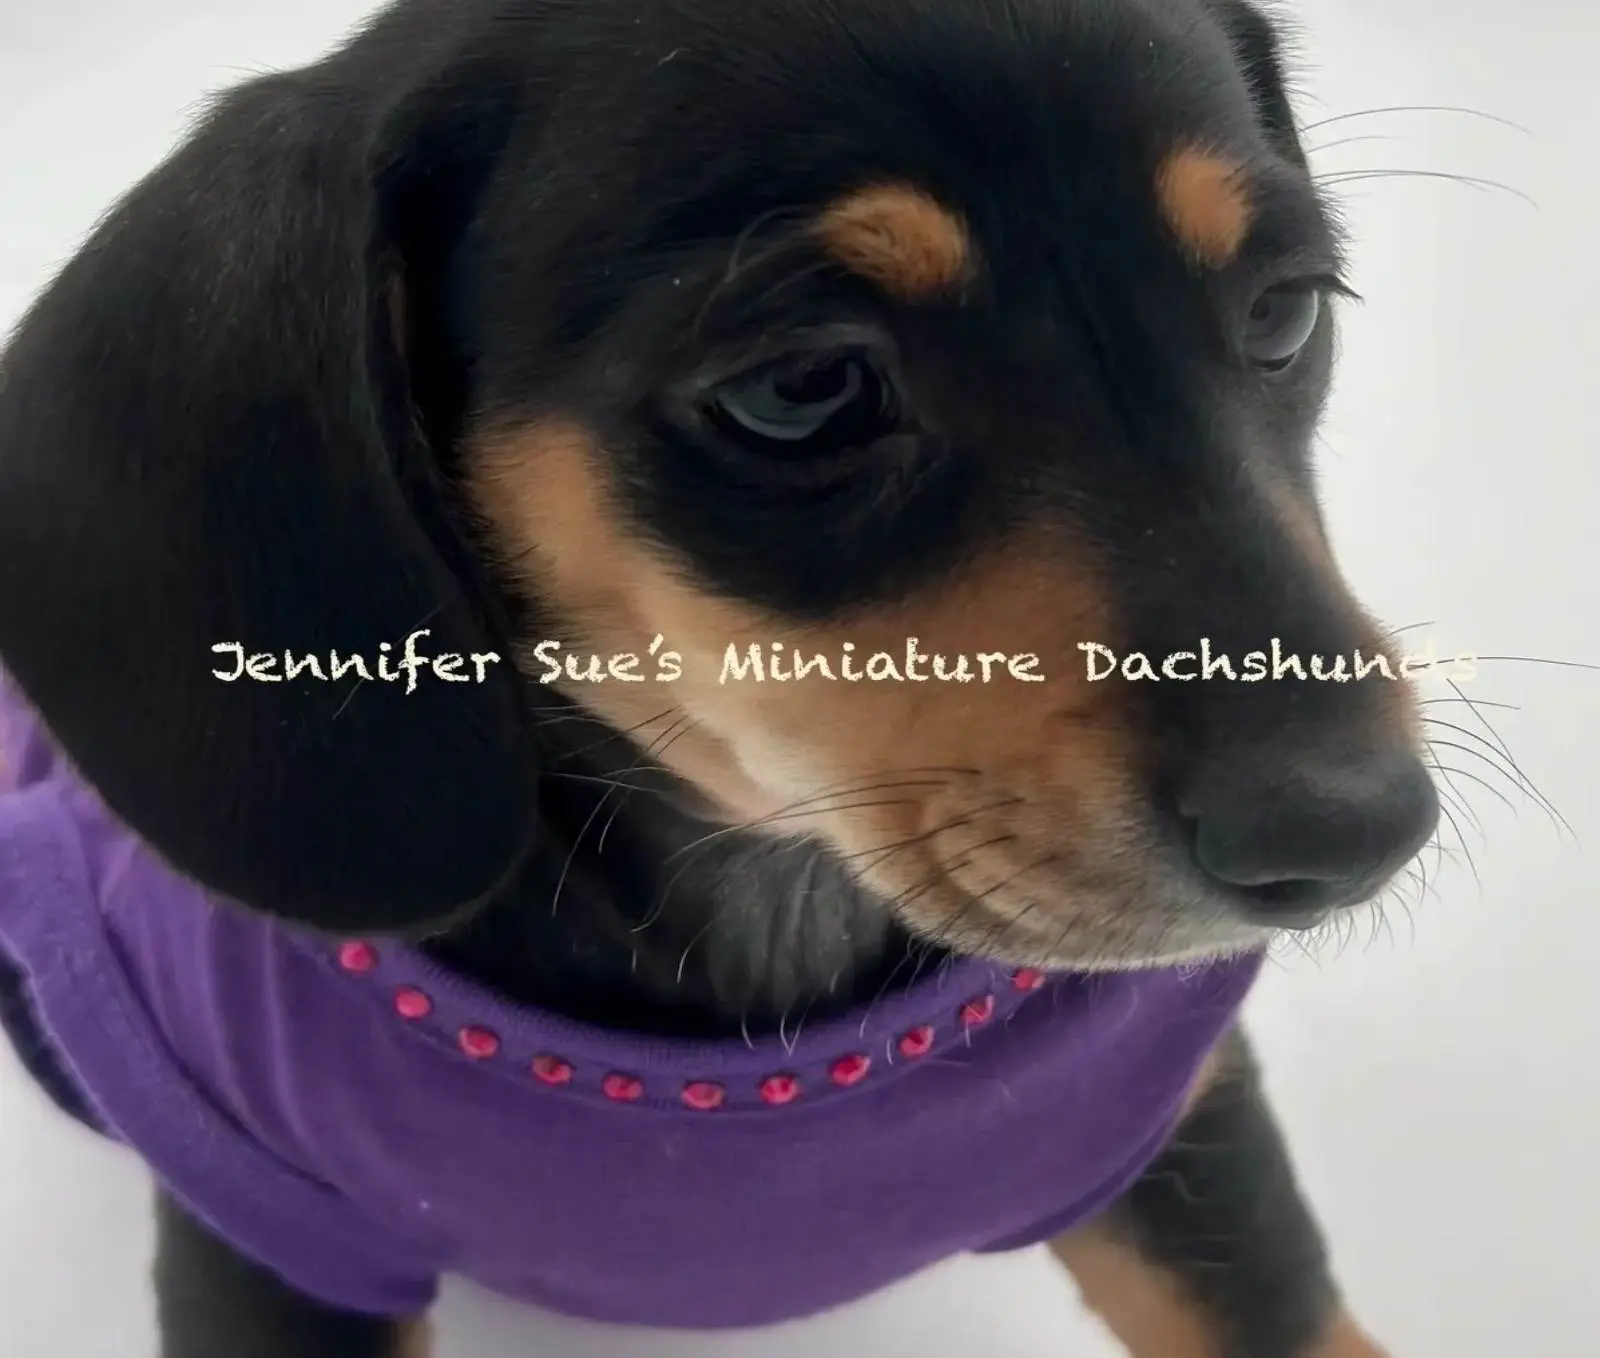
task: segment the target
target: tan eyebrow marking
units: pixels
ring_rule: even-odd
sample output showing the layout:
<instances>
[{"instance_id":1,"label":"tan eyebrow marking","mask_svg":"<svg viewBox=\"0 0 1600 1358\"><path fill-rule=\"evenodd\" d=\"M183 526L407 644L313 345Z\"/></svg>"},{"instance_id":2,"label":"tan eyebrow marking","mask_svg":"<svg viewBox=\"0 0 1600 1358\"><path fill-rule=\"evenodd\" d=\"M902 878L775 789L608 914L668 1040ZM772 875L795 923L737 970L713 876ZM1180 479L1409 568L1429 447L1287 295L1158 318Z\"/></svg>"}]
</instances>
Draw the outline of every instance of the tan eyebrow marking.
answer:
<instances>
[{"instance_id":1,"label":"tan eyebrow marking","mask_svg":"<svg viewBox=\"0 0 1600 1358\"><path fill-rule=\"evenodd\" d=\"M1199 262L1213 269L1223 268L1235 258L1243 244L1254 217L1254 208L1241 165L1215 152L1196 147L1184 147L1167 156L1156 175L1156 194L1163 216L1188 253Z\"/></svg>"},{"instance_id":2,"label":"tan eyebrow marking","mask_svg":"<svg viewBox=\"0 0 1600 1358\"><path fill-rule=\"evenodd\" d=\"M924 300L958 287L972 276L976 265L976 250L961 218L922 190L907 184L877 184L849 193L824 210L814 227L825 249L846 268L905 300Z\"/></svg>"}]
</instances>

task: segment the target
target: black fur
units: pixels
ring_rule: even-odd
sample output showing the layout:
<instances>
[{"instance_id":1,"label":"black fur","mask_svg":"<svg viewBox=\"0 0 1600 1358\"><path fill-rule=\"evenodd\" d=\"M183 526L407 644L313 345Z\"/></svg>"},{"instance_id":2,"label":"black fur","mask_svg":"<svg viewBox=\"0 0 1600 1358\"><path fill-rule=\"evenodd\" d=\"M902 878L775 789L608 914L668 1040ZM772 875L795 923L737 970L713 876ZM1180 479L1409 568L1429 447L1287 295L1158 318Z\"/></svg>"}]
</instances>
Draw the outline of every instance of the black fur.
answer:
<instances>
[{"instance_id":1,"label":"black fur","mask_svg":"<svg viewBox=\"0 0 1600 1358\"><path fill-rule=\"evenodd\" d=\"M715 828L697 799L665 774L618 796L610 783L642 760L632 741L511 671L516 639L539 635L541 605L492 564L458 497L464 441L472 430L553 410L580 414L605 440L639 530L671 543L708 587L804 620L936 580L1025 519L1095 541L1131 648L1159 655L1192 644L1202 603L1218 650L1248 651L1273 634L1298 653L1348 653L1357 627L1238 483L1249 462L1309 496L1308 448L1328 383L1334 337L1326 312L1295 367L1269 381L1240 363L1233 336L1254 297L1284 279L1341 289L1337 235L1305 172L1270 26L1242 0L877 0L402 0L324 61L226 94L183 148L120 204L24 320L0 368L0 657L109 805L183 872L244 904L338 934L403 933L506 993L597 1022L670 1033L729 1034L845 1006L936 959L832 853L732 832L682 855ZM893 463L834 469L820 482L746 462L695 427L682 400L713 369L806 325L845 321L900 374L916 414ZM1153 794L1176 825L1176 792L1203 766L1213 800L1234 788L1240 769L1378 741L1366 697L1339 686L1267 685L1238 694L1201 685L1138 695L1157 755ZM929 305L909 327L862 283L825 270L791 224L873 175L904 177L964 207L986 262L970 306ZM1279 1311L1261 1271L1230 1289L1194 1284L1249 1358L1290 1358L1322 1300L1313 1231L1252 1102L1246 1115L1208 1107L1199 1127L1231 1139L1229 1203L1261 1202L1282 1228L1248 1248L1298 1265ZM168 1358L223 1351L287 1358L382 1352L382 1329L334 1320L315 1335L294 1303L268 1297L258 1347L216 1314L267 1294L166 1209L163 1294L178 1334ZM1199 281L1146 201L1159 156L1184 140L1213 145L1252 167L1260 215L1238 261ZM482 685L218 682L212 647L372 654L423 627L431 654L500 654ZM1185 1217L1151 1179L1126 1207L1145 1248L1183 1273L1214 1223ZM1394 861L1352 865L1379 882Z\"/></svg>"},{"instance_id":2,"label":"black fur","mask_svg":"<svg viewBox=\"0 0 1600 1358\"><path fill-rule=\"evenodd\" d=\"M0 591L0 655L106 801L186 873L255 907L352 930L440 921L486 898L511 872L532 831L534 756L514 677L409 695L381 683L360 690L216 681L214 644L272 636L313 649L365 649L425 625L443 650L468 653L497 650L494 613L443 507L440 474L418 434L382 288L404 234L385 223L373 180L392 173L385 138L396 117L389 95L351 87L326 70L268 77L226 97L193 139L114 211L21 325L0 369L0 578L31 585Z\"/></svg>"},{"instance_id":3,"label":"black fur","mask_svg":"<svg viewBox=\"0 0 1600 1358\"><path fill-rule=\"evenodd\" d=\"M340 1358L400 1358L401 1330L394 1321L334 1312L288 1290L277 1278L236 1255L164 1193L157 1200L157 1244L154 1274L158 1322L163 1338L162 1358Z\"/></svg>"},{"instance_id":4,"label":"black fur","mask_svg":"<svg viewBox=\"0 0 1600 1358\"><path fill-rule=\"evenodd\" d=\"M1199 1101L1169 1147L1104 1221L1104 1226L1177 1281L1180 1291L1215 1325L1222 1358L1277 1358L1309 1352L1338 1313L1339 1299L1321 1232L1303 1197L1284 1140L1269 1106L1255 1059L1242 1033L1228 1038L1218 1079Z\"/></svg>"},{"instance_id":5,"label":"black fur","mask_svg":"<svg viewBox=\"0 0 1600 1358\"><path fill-rule=\"evenodd\" d=\"M1265 386L1230 358L1226 328L1266 281L1340 270L1334 233L1303 172L1269 27L1237 0L956 6L909 0L883 5L406 0L316 67L258 80L224 97L186 146L119 205L20 326L0 374L0 577L29 584L0 592L0 655L114 810L187 873L248 905L338 932L447 933L440 950L519 995L645 1026L731 1031L805 1005L843 1004L880 984L912 945L820 849L798 859L736 835L697 854L663 910L663 858L706 830L668 797L611 797L601 858L590 782L637 763L637 751L548 719L570 711L499 664L481 686L218 682L212 645L369 654L425 626L431 653L510 653L512 638L537 632L540 604L490 572L453 496L463 430L552 408L582 412L614 445L638 521L682 551L710 586L804 619L935 577L1027 517L1094 539L1110 564L1128 646L1158 655L1191 644L1203 600L1228 600L1210 628L1218 650L1246 650L1273 634L1299 653L1348 653L1352 627L1236 485L1240 457L1270 461L1299 483L1332 352L1326 319L1294 371ZM682 426L671 395L707 367L811 319L844 316L898 352L923 428L897 483L868 468L811 495L767 469L730 468ZM764 263L725 287L729 249L878 172L908 177L963 205L988 251L981 306L924 309L914 330L889 325L862 285L798 266L778 227ZM1365 724L1363 695L1333 685L1211 685L1145 694L1161 797L1201 767L1226 796L1230 764L1290 763ZM1146 203L1157 155L1185 138L1229 148L1257 170L1261 217L1239 264L1203 287L1189 275ZM561 917L540 908L563 879Z\"/></svg>"}]
</instances>

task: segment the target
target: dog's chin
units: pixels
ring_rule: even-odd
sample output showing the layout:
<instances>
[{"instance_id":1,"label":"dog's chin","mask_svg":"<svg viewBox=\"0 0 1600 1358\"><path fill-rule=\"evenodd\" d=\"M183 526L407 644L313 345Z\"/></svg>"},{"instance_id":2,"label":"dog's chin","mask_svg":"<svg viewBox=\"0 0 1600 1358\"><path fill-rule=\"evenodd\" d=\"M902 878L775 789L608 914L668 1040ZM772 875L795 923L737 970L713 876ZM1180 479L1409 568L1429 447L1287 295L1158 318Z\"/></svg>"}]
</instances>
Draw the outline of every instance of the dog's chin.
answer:
<instances>
[{"instance_id":1,"label":"dog's chin","mask_svg":"<svg viewBox=\"0 0 1600 1358\"><path fill-rule=\"evenodd\" d=\"M1098 973L1146 970L1214 962L1267 948L1281 931L1240 917L1233 909L1202 891L1128 894L1089 889L1042 898L994 892L975 895L948 877L936 886L921 888L919 899L908 905L904 894L877 893L902 926L918 941L952 955L982 959L1009 966L1057 972Z\"/></svg>"}]
</instances>

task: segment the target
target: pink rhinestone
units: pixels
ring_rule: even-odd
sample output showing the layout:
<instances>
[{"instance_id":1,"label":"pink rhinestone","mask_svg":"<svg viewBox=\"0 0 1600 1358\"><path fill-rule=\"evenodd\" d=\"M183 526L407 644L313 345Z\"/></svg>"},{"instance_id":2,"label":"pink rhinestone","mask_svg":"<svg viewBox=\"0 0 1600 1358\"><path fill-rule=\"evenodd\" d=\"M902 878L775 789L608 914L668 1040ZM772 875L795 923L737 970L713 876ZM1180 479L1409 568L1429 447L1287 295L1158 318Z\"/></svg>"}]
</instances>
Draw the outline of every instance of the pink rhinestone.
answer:
<instances>
[{"instance_id":1,"label":"pink rhinestone","mask_svg":"<svg viewBox=\"0 0 1600 1358\"><path fill-rule=\"evenodd\" d=\"M994 995L985 995L964 1005L961 1011L961 1021L965 1027L977 1027L989 1022L994 1016L996 1005Z\"/></svg>"},{"instance_id":2,"label":"pink rhinestone","mask_svg":"<svg viewBox=\"0 0 1600 1358\"><path fill-rule=\"evenodd\" d=\"M713 1082L699 1081L686 1085L682 1092L682 1100L689 1107L698 1111L710 1111L720 1107L725 1099L725 1092L722 1086Z\"/></svg>"},{"instance_id":3,"label":"pink rhinestone","mask_svg":"<svg viewBox=\"0 0 1600 1358\"><path fill-rule=\"evenodd\" d=\"M760 1086L760 1096L765 1103L774 1106L785 1106L795 1101L801 1094L801 1084L794 1076L786 1074L769 1076Z\"/></svg>"},{"instance_id":4,"label":"pink rhinestone","mask_svg":"<svg viewBox=\"0 0 1600 1358\"><path fill-rule=\"evenodd\" d=\"M531 1068L533 1075L542 1083L552 1086L564 1086L572 1081L574 1074L574 1068L570 1063L558 1057L550 1055L539 1055L532 1061Z\"/></svg>"},{"instance_id":5,"label":"pink rhinestone","mask_svg":"<svg viewBox=\"0 0 1600 1358\"><path fill-rule=\"evenodd\" d=\"M464 1054L475 1060L485 1060L496 1056L500 1049L500 1041L497 1035L487 1029L469 1026L462 1029L458 1035L458 1043Z\"/></svg>"},{"instance_id":6,"label":"pink rhinestone","mask_svg":"<svg viewBox=\"0 0 1600 1358\"><path fill-rule=\"evenodd\" d=\"M425 1018L432 1012L432 1002L427 994L413 987L403 987L395 992L394 1003L396 1010L402 1018L413 1021Z\"/></svg>"},{"instance_id":7,"label":"pink rhinestone","mask_svg":"<svg viewBox=\"0 0 1600 1358\"><path fill-rule=\"evenodd\" d=\"M359 975L370 973L378 964L378 955L376 949L369 943L358 941L347 941L341 945L338 951L338 960L341 967L348 972Z\"/></svg>"},{"instance_id":8,"label":"pink rhinestone","mask_svg":"<svg viewBox=\"0 0 1600 1358\"><path fill-rule=\"evenodd\" d=\"M933 1027L924 1025L910 1030L901 1036L898 1043L898 1049L901 1055L909 1059L916 1059L928 1054L934 1045L935 1033Z\"/></svg>"},{"instance_id":9,"label":"pink rhinestone","mask_svg":"<svg viewBox=\"0 0 1600 1358\"><path fill-rule=\"evenodd\" d=\"M851 1087L861 1082L869 1072L872 1064L870 1056L858 1053L843 1057L834 1063L830 1071L830 1077L835 1084L844 1087Z\"/></svg>"},{"instance_id":10,"label":"pink rhinestone","mask_svg":"<svg viewBox=\"0 0 1600 1358\"><path fill-rule=\"evenodd\" d=\"M1031 968L1024 968L1015 972L1012 979L1014 987L1021 992L1033 992L1043 987L1047 979L1045 973L1037 969Z\"/></svg>"},{"instance_id":11,"label":"pink rhinestone","mask_svg":"<svg viewBox=\"0 0 1600 1358\"><path fill-rule=\"evenodd\" d=\"M607 1098L617 1102L631 1103L637 1101L643 1096L644 1088L642 1081L635 1077L617 1073L606 1075L602 1083L602 1089Z\"/></svg>"}]
</instances>

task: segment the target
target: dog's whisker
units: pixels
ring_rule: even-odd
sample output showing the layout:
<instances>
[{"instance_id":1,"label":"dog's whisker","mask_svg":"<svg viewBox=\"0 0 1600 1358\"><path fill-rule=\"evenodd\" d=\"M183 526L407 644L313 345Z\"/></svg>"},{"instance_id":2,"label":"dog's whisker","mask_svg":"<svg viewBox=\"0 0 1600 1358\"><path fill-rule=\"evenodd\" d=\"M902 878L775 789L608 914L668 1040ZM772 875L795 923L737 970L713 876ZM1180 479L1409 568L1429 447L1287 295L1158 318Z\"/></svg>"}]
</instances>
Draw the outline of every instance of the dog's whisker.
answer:
<instances>
[{"instance_id":1,"label":"dog's whisker","mask_svg":"<svg viewBox=\"0 0 1600 1358\"><path fill-rule=\"evenodd\" d=\"M1468 798L1461 794L1449 778L1442 775L1445 785L1438 789L1442 808L1448 808L1462 815L1481 839L1487 835L1482 820ZM1460 825L1452 820L1464 849L1465 843L1464 837L1460 836Z\"/></svg>"},{"instance_id":2,"label":"dog's whisker","mask_svg":"<svg viewBox=\"0 0 1600 1358\"><path fill-rule=\"evenodd\" d=\"M746 825L722 827L703 836L663 859L663 865L688 856L695 850L703 851L717 841L729 835L757 827L767 828L789 820L807 819L820 813L814 808L777 813ZM665 915L671 895L678 883L694 866L694 859L690 858L673 875L659 893L654 905L632 932L641 933L653 927ZM892 798L830 806L824 809L831 814L888 808L916 804L916 798Z\"/></svg>"},{"instance_id":3,"label":"dog's whisker","mask_svg":"<svg viewBox=\"0 0 1600 1358\"><path fill-rule=\"evenodd\" d=\"M1436 627L1436 623L1431 620L1393 627L1385 630L1381 634L1384 640L1392 640L1414 631Z\"/></svg>"},{"instance_id":4,"label":"dog's whisker","mask_svg":"<svg viewBox=\"0 0 1600 1358\"><path fill-rule=\"evenodd\" d=\"M678 986L682 986L689 956L695 945L701 941L711 930L716 922L714 916L705 922L701 928L690 940L684 948L680 957L675 979Z\"/></svg>"},{"instance_id":5,"label":"dog's whisker","mask_svg":"<svg viewBox=\"0 0 1600 1358\"><path fill-rule=\"evenodd\" d=\"M720 827L673 852L665 861L669 863L716 840L764 828L787 820L883 806L911 804L918 799L908 798L890 802L856 805L828 805L839 798L869 795L881 791L943 788L946 781L921 778L909 778L856 787L841 785L826 792L792 802L765 816ZM909 772L927 772L932 770L912 770Z\"/></svg>"},{"instance_id":6,"label":"dog's whisker","mask_svg":"<svg viewBox=\"0 0 1600 1358\"><path fill-rule=\"evenodd\" d=\"M1463 737L1479 740L1487 749L1445 739L1429 738L1429 748L1448 749L1480 761L1502 777L1532 801L1539 802L1539 796L1520 769L1514 763L1504 764L1499 761L1505 757L1498 748L1476 733L1453 724L1429 721L1428 725L1439 725L1460 733Z\"/></svg>"},{"instance_id":7,"label":"dog's whisker","mask_svg":"<svg viewBox=\"0 0 1600 1358\"><path fill-rule=\"evenodd\" d=\"M1520 712L1524 709L1519 705L1481 699L1471 700L1461 696L1453 697L1444 697L1440 696L1421 700L1419 704L1424 707L1437 705L1450 706L1475 705L1480 708L1516 712Z\"/></svg>"},{"instance_id":8,"label":"dog's whisker","mask_svg":"<svg viewBox=\"0 0 1600 1358\"><path fill-rule=\"evenodd\" d=\"M1547 658L1510 655L1486 655L1474 657L1480 663L1510 663L1578 670L1587 672L1600 673L1600 664Z\"/></svg>"},{"instance_id":9,"label":"dog's whisker","mask_svg":"<svg viewBox=\"0 0 1600 1358\"><path fill-rule=\"evenodd\" d=\"M880 846L840 856L840 861L848 864L861 858L883 853L883 858L875 858L861 870L868 871L878 866L889 857L908 848L921 845L938 836L968 826L989 815L1023 804L1025 798L1009 797L990 805L976 808L956 818L934 826L920 834L888 846Z\"/></svg>"},{"instance_id":10,"label":"dog's whisker","mask_svg":"<svg viewBox=\"0 0 1600 1358\"><path fill-rule=\"evenodd\" d=\"M1301 133L1308 133L1339 124L1366 118L1405 114L1447 114L1464 116L1496 124L1532 136L1531 131L1526 127L1502 116L1469 107L1437 104L1433 105L1397 105L1372 108L1339 114L1302 125Z\"/></svg>"},{"instance_id":11,"label":"dog's whisker","mask_svg":"<svg viewBox=\"0 0 1600 1358\"><path fill-rule=\"evenodd\" d=\"M610 829L630 797L636 792L642 790L636 787L625 787L614 805L598 837L595 850L596 855L602 854ZM651 751L652 759L658 764L664 760L672 745L695 729L698 723L691 722L666 741L660 748Z\"/></svg>"},{"instance_id":12,"label":"dog's whisker","mask_svg":"<svg viewBox=\"0 0 1600 1358\"><path fill-rule=\"evenodd\" d=\"M1437 742L1482 760L1511 781L1527 796L1548 813L1554 813L1554 806L1515 760L1507 749L1479 733L1456 723L1428 716L1425 724L1453 732L1476 743L1472 748L1451 742Z\"/></svg>"},{"instance_id":13,"label":"dog's whisker","mask_svg":"<svg viewBox=\"0 0 1600 1358\"><path fill-rule=\"evenodd\" d=\"M1482 878L1462 830L1460 824L1451 808L1447 805L1441 804L1441 811L1446 821L1460 844L1462 853L1481 894L1483 886ZM1439 852L1442 858L1445 852L1441 842Z\"/></svg>"},{"instance_id":14,"label":"dog's whisker","mask_svg":"<svg viewBox=\"0 0 1600 1358\"><path fill-rule=\"evenodd\" d=\"M1441 773L1464 778L1486 790L1515 815L1517 807L1505 793L1483 778L1469 771L1446 765L1436 760L1431 766Z\"/></svg>"},{"instance_id":15,"label":"dog's whisker","mask_svg":"<svg viewBox=\"0 0 1600 1358\"><path fill-rule=\"evenodd\" d=\"M616 790L610 788L599 798L575 836L566 856L551 898L550 912L552 919L557 914L562 893L581 848L584 837ZM633 771L651 755L648 747L625 772ZM696 719L687 717L681 720L692 722ZM668 737L673 728L669 728Z\"/></svg>"},{"instance_id":16,"label":"dog's whisker","mask_svg":"<svg viewBox=\"0 0 1600 1358\"><path fill-rule=\"evenodd\" d=\"M626 781L625 775L633 770L625 770L611 777L595 774L584 774L560 770L543 770L538 774L541 779L609 788L625 792L641 792L658 793L664 790L642 784ZM636 771L640 777L653 776L657 773L652 769L641 769Z\"/></svg>"},{"instance_id":17,"label":"dog's whisker","mask_svg":"<svg viewBox=\"0 0 1600 1358\"><path fill-rule=\"evenodd\" d=\"M1394 179L1447 181L1475 189L1500 191L1519 199L1538 211L1540 204L1527 193L1503 182L1480 177L1449 172L1407 168L1385 168L1379 169L1334 171L1312 176L1316 182L1325 186L1345 186L1359 182Z\"/></svg>"},{"instance_id":18,"label":"dog's whisker","mask_svg":"<svg viewBox=\"0 0 1600 1358\"><path fill-rule=\"evenodd\" d=\"M1483 708L1488 705L1467 696L1453 679L1448 684L1456 696L1491 740L1493 746L1516 773L1532 798L1544 811L1559 835L1565 835L1572 843L1577 841L1576 832L1557 806L1521 767L1504 738L1484 714Z\"/></svg>"},{"instance_id":19,"label":"dog's whisker","mask_svg":"<svg viewBox=\"0 0 1600 1358\"><path fill-rule=\"evenodd\" d=\"M1307 157L1314 157L1325 154L1329 151L1353 144L1399 141L1401 138L1380 134L1369 134L1340 138L1330 142L1307 147Z\"/></svg>"},{"instance_id":20,"label":"dog's whisker","mask_svg":"<svg viewBox=\"0 0 1600 1358\"><path fill-rule=\"evenodd\" d=\"M863 802L841 801L843 797L868 796L877 792L919 787L927 784L913 782L865 789L849 793L832 793L826 798L810 799L811 803L796 803L757 819L717 828L676 850L664 860L664 864L687 856L720 839L811 817L918 804L919 798L911 797L872 800Z\"/></svg>"},{"instance_id":21,"label":"dog's whisker","mask_svg":"<svg viewBox=\"0 0 1600 1358\"><path fill-rule=\"evenodd\" d=\"M1011 929L1015 928L1024 917L1039 907L1039 901L1031 895L1022 910L1013 915L1001 925L997 926L998 931L985 940L984 947L998 950L999 943ZM1051 852L1041 855L1015 872L1003 885L1008 887L1029 874L1061 861L1061 854Z\"/></svg>"},{"instance_id":22,"label":"dog's whisker","mask_svg":"<svg viewBox=\"0 0 1600 1358\"><path fill-rule=\"evenodd\" d=\"M625 728L610 727L598 718L585 714L586 718L594 724L605 728L605 736L591 743L568 751L562 751L559 756L562 760L580 758L593 752L619 743L632 744L633 737L674 717L678 709L668 709L648 719Z\"/></svg>"}]
</instances>

